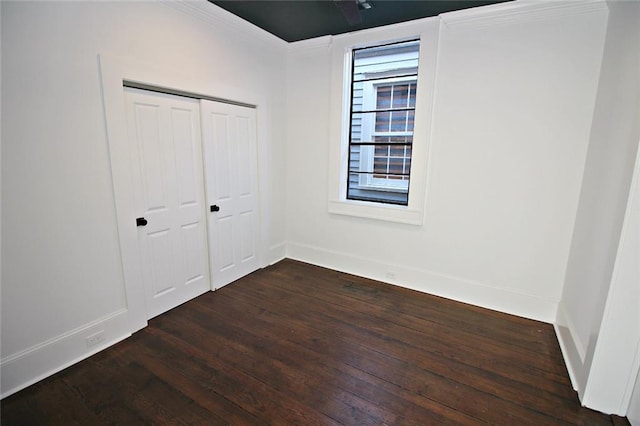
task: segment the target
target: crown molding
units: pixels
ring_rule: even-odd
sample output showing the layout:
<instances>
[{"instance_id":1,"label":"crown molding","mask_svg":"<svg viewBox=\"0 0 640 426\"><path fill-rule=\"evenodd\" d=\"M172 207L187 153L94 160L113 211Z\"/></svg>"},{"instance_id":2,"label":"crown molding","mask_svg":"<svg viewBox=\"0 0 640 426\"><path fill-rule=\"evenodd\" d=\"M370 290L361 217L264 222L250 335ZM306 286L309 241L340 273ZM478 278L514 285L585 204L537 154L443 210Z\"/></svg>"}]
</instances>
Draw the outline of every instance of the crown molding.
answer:
<instances>
[{"instance_id":1,"label":"crown molding","mask_svg":"<svg viewBox=\"0 0 640 426\"><path fill-rule=\"evenodd\" d=\"M582 14L609 11L606 0L519 0L511 2L503 3L441 14L440 19L447 28L464 30L481 28L545 20Z\"/></svg>"},{"instance_id":2,"label":"crown molding","mask_svg":"<svg viewBox=\"0 0 640 426\"><path fill-rule=\"evenodd\" d=\"M222 26L236 33L238 37L252 43L261 42L271 47L282 48L286 49L287 42L243 19L205 0L161 0L160 3L198 19L206 23L217 27Z\"/></svg>"},{"instance_id":3,"label":"crown molding","mask_svg":"<svg viewBox=\"0 0 640 426\"><path fill-rule=\"evenodd\" d=\"M288 43L288 49L289 53L296 57L313 56L324 53L329 53L332 45L334 36L330 36L317 37L315 38Z\"/></svg>"}]
</instances>

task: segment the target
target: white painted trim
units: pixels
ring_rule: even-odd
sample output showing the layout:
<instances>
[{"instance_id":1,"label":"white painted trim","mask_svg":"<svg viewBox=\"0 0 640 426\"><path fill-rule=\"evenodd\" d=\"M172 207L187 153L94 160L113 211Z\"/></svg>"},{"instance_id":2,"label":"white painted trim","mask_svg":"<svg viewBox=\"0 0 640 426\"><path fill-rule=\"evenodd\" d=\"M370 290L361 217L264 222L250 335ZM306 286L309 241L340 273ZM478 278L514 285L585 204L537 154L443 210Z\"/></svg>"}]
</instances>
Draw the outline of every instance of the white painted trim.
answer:
<instances>
[{"instance_id":1,"label":"white painted trim","mask_svg":"<svg viewBox=\"0 0 640 426\"><path fill-rule=\"evenodd\" d=\"M625 263L624 259L634 258L638 260L638 231L640 220L640 140L636 152L636 160L623 225L612 276L612 282L609 292L609 297L622 288L622 294L628 294L624 289L624 285L640 285L637 281L626 282L624 277L629 275L625 268L633 268L632 261ZM626 414L629 410L636 379L640 373L640 300L636 299L634 307L632 300L627 302L632 311L636 312L635 321L636 319L635 335L628 335L629 340L636 339L636 345L633 360L630 365L628 382L620 399L620 405L618 412ZM610 307L608 303L605 308L604 319L599 332L604 333L607 327L618 326L616 319L612 319L611 309L622 309L618 306ZM635 262L636 275L640 275L640 265ZM609 321L615 322L610 325Z\"/></svg>"},{"instance_id":2,"label":"white painted trim","mask_svg":"<svg viewBox=\"0 0 640 426\"><path fill-rule=\"evenodd\" d=\"M304 57L315 56L329 52L332 44L333 36L324 36L290 43L288 43L288 55L300 58Z\"/></svg>"},{"instance_id":3,"label":"white painted trim","mask_svg":"<svg viewBox=\"0 0 640 426\"><path fill-rule=\"evenodd\" d=\"M282 242L283 243L276 244L269 247L268 265L272 265L281 261L286 258L286 243Z\"/></svg>"},{"instance_id":4,"label":"white painted trim","mask_svg":"<svg viewBox=\"0 0 640 426\"><path fill-rule=\"evenodd\" d=\"M32 347L7 357L0 362L1 378L1 399L6 397L70 366L130 336L128 316L125 308ZM104 341L98 345L88 348L86 342L86 338L100 331L104 331Z\"/></svg>"},{"instance_id":5,"label":"white painted trim","mask_svg":"<svg viewBox=\"0 0 640 426\"><path fill-rule=\"evenodd\" d=\"M605 308L599 330L582 402L586 406L609 414L626 415L639 366L638 353L640 346L640 292L638 286L640 275L640 265L637 260L640 256L640 150L638 148L628 197L610 285L608 291ZM619 333L622 326L625 333Z\"/></svg>"},{"instance_id":6,"label":"white painted trim","mask_svg":"<svg viewBox=\"0 0 640 426\"><path fill-rule=\"evenodd\" d=\"M637 345L629 379L621 403L621 407L620 411L626 415L631 414L632 408L639 412L640 407L632 407L633 402L634 392L640 395L640 340L639 338ZM640 419L638 419L638 423L640 424Z\"/></svg>"},{"instance_id":7,"label":"white painted trim","mask_svg":"<svg viewBox=\"0 0 640 426\"><path fill-rule=\"evenodd\" d=\"M137 233L130 219L137 216L134 210L134 198L129 153L127 143L127 130L123 84L124 66L119 61L109 60L104 56L100 56L100 73L102 80L102 91L111 166L118 234L121 251L121 257L123 272L123 281L125 286L126 304L130 334L148 325L147 320L140 254L137 248Z\"/></svg>"},{"instance_id":8,"label":"white painted trim","mask_svg":"<svg viewBox=\"0 0 640 426\"><path fill-rule=\"evenodd\" d=\"M569 315L567 315L565 307L563 303L559 301L557 314L555 323L561 328L566 328L569 334L568 335L571 340L571 345L575 350L579 360L580 364L584 364L586 357L586 349L582 341L577 337L576 328L571 319Z\"/></svg>"},{"instance_id":9,"label":"white painted trim","mask_svg":"<svg viewBox=\"0 0 640 426\"><path fill-rule=\"evenodd\" d=\"M570 336L568 334L568 329L563 327L559 327L557 324L553 324L554 329L561 351L569 376L572 387L574 391L578 392L578 385L575 371L573 365L567 361L569 358L569 353L566 344L570 340Z\"/></svg>"},{"instance_id":10,"label":"white painted trim","mask_svg":"<svg viewBox=\"0 0 640 426\"><path fill-rule=\"evenodd\" d=\"M435 272L423 269L391 264L355 256L340 252L327 250L307 245L290 242L287 246L287 257L319 266L376 280L470 304L506 313L549 323L553 322L557 309L557 301L549 300L532 295L515 292L474 281Z\"/></svg>"},{"instance_id":11,"label":"white painted trim","mask_svg":"<svg viewBox=\"0 0 640 426\"><path fill-rule=\"evenodd\" d=\"M227 29L235 32L235 37L240 38L253 44L259 42L278 47L285 48L289 43L245 20L206 0L166 0L158 2L174 9L201 20L207 24L216 27L223 26Z\"/></svg>"},{"instance_id":12,"label":"white painted trim","mask_svg":"<svg viewBox=\"0 0 640 426\"><path fill-rule=\"evenodd\" d=\"M2 251L2 245L5 245L0 243L0 289L2 289L2 258L3 260ZM2 57L0 54L0 93L2 93ZM3 7L0 3L0 34L2 34L2 11ZM2 147L2 133L0 129L0 166L2 163L1 159ZM0 382L0 400L4 396L4 387ZM4 371L2 367L2 363L0 360L0 381L1 382ZM0 242L4 241L1 236L2 232L2 223L1 218L0 221ZM2 106L2 102L0 102L0 127L1 129ZM3 187L1 183L3 173L0 173L0 193ZM0 212L3 212L2 205L2 198L0 195ZM2 323L2 315L0 315L0 330L2 330L1 321ZM0 347L2 346L2 342L0 338ZM0 218L2 215L0 213Z\"/></svg>"},{"instance_id":13,"label":"white painted trim","mask_svg":"<svg viewBox=\"0 0 640 426\"><path fill-rule=\"evenodd\" d=\"M640 371L638 366L640 365L640 341L639 343L634 362L637 373L635 378L630 377L630 380L628 394L628 399L629 403L626 410L626 415L632 426L640 426ZM626 393L625 398L626 400Z\"/></svg>"},{"instance_id":14,"label":"white painted trim","mask_svg":"<svg viewBox=\"0 0 640 426\"><path fill-rule=\"evenodd\" d=\"M586 354L585 348L575 336L575 329L570 323L569 318L561 301L558 306L556 321L554 325L555 332L572 385L573 389L581 396L584 391L584 384L578 375L583 369L584 361Z\"/></svg>"},{"instance_id":15,"label":"white painted trim","mask_svg":"<svg viewBox=\"0 0 640 426\"><path fill-rule=\"evenodd\" d=\"M605 0L564 0L560 1L520 0L512 2L501 3L493 5L445 13L440 15L440 19L448 29L465 30L473 30L501 25L509 25L540 21L586 13L609 11Z\"/></svg>"},{"instance_id":16,"label":"white painted trim","mask_svg":"<svg viewBox=\"0 0 640 426\"><path fill-rule=\"evenodd\" d=\"M402 223L413 225L422 225L423 221L423 214L421 210L413 209L403 206L399 206L388 204L381 204L352 200L329 200L328 205L328 209L329 213L387 221Z\"/></svg>"}]
</instances>

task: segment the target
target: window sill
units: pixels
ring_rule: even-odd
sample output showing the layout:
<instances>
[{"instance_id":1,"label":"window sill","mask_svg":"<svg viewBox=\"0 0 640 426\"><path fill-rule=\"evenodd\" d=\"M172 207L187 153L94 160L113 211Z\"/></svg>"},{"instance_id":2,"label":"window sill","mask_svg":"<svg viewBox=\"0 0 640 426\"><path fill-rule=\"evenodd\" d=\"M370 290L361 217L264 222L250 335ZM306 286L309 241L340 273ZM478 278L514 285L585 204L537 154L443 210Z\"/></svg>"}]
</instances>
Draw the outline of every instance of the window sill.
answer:
<instances>
[{"instance_id":1,"label":"window sill","mask_svg":"<svg viewBox=\"0 0 640 426\"><path fill-rule=\"evenodd\" d=\"M419 210L397 205L367 202L363 202L352 200L330 200L328 203L328 209L329 213L343 215L407 224L414 225L422 225L423 221L423 212Z\"/></svg>"}]
</instances>

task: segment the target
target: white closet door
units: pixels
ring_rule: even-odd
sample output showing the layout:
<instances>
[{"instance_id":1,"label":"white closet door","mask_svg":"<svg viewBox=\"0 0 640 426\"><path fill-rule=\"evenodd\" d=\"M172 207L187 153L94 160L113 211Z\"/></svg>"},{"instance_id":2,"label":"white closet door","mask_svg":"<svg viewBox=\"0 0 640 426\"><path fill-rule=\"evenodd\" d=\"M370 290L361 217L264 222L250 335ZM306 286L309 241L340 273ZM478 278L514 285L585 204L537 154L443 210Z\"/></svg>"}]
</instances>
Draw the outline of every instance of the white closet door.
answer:
<instances>
[{"instance_id":1,"label":"white closet door","mask_svg":"<svg viewBox=\"0 0 640 426\"><path fill-rule=\"evenodd\" d=\"M259 269L258 246L259 216L258 212L256 114L255 109L216 102L203 100L201 104L205 173L206 200L209 206L209 242L213 289L218 288Z\"/></svg>"},{"instance_id":2,"label":"white closet door","mask_svg":"<svg viewBox=\"0 0 640 426\"><path fill-rule=\"evenodd\" d=\"M204 199L199 101L181 97L134 89L125 88L125 93L129 146L132 160L133 192L135 196L135 213L131 220L138 223L138 240L143 272L147 313L147 317L151 318L210 290L205 206Z\"/></svg>"}]
</instances>

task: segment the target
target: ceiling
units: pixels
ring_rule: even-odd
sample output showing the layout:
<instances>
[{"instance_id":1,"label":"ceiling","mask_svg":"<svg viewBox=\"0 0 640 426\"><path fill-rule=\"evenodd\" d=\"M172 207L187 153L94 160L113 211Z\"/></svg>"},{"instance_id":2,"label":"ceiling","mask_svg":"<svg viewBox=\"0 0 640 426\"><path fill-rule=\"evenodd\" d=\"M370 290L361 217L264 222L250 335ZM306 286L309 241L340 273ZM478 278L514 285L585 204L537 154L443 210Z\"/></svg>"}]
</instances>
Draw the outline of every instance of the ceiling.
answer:
<instances>
[{"instance_id":1,"label":"ceiling","mask_svg":"<svg viewBox=\"0 0 640 426\"><path fill-rule=\"evenodd\" d=\"M326 35L333 35L438 15L442 13L503 2L508 0L479 1L473 0L287 0L209 0L209 1L280 38L288 42L293 42ZM358 3L366 3L372 6L368 9Z\"/></svg>"}]
</instances>

